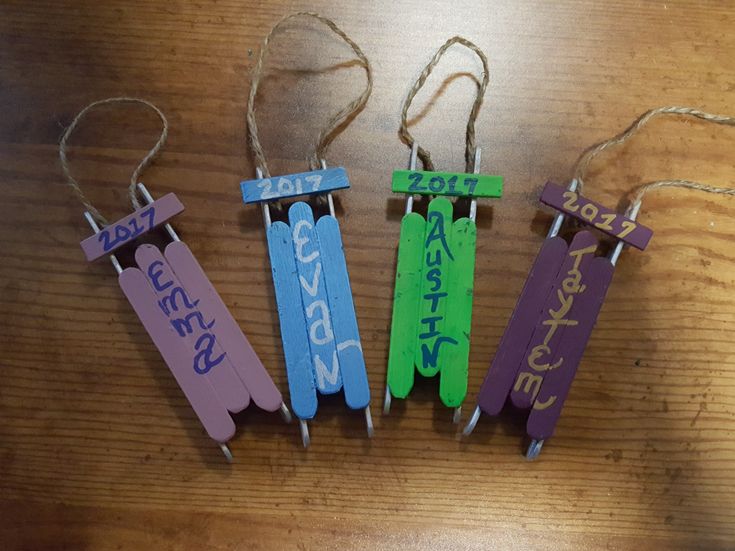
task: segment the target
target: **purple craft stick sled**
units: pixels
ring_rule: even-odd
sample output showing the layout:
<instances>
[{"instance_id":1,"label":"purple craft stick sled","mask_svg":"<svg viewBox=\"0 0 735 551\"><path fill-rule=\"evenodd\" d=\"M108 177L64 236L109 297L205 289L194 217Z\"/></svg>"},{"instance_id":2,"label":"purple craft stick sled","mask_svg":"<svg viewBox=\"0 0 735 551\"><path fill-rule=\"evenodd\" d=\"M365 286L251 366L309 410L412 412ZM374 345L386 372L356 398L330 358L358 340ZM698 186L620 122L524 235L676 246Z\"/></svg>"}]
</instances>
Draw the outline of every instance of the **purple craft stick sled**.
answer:
<instances>
[{"instance_id":1,"label":"purple craft stick sled","mask_svg":"<svg viewBox=\"0 0 735 551\"><path fill-rule=\"evenodd\" d=\"M101 231L87 213L87 218L97 235L119 235L123 245L162 223L174 241L168 245L163 253L151 244L140 244L135 253L136 267L122 269L114 256L110 254L119 245L106 243L108 239L88 238L83 242L86 257L99 258L96 244L107 246L103 254L108 254L119 274L119 284L184 393L209 436L218 443L230 462L232 456L226 443L235 434L235 425L230 415L246 408L251 400L264 410L272 412L280 409L287 421L291 419L281 395L250 344L189 249L165 221L178 211L180 203L173 193L154 202L141 183L139 188L150 204ZM128 226L140 230L132 237L115 229ZM156 218L155 206L164 204L166 217ZM139 226L134 220L149 219L148 226Z\"/></svg>"},{"instance_id":2,"label":"purple craft stick sled","mask_svg":"<svg viewBox=\"0 0 735 551\"><path fill-rule=\"evenodd\" d=\"M509 400L518 409L530 411L527 422L527 432L532 441L525 456L531 460L539 454L544 441L552 435L613 276L614 266L625 242L642 250L650 242L651 230L634 222L635 214L631 218L620 215L575 193L576 181L566 190L549 182L544 189L541 201L560 210L530 272L492 363L480 389L474 414L463 431L466 436L472 432L481 414L497 415ZM570 215L619 240L608 258L597 257L598 240L590 230L577 232L569 245L557 235L566 215Z\"/></svg>"}]
</instances>

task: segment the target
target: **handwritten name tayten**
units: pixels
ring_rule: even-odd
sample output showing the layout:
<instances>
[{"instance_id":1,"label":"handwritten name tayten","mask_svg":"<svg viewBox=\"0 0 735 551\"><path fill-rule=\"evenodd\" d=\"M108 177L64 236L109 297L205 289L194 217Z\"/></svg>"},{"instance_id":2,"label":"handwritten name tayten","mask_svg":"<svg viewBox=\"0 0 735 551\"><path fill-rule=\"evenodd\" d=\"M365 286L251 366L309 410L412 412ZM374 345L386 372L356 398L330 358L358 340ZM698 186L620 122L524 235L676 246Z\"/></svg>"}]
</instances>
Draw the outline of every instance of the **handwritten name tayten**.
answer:
<instances>
[{"instance_id":1,"label":"handwritten name tayten","mask_svg":"<svg viewBox=\"0 0 735 551\"><path fill-rule=\"evenodd\" d=\"M559 305L555 308L550 308L545 312L542 324L546 329L542 342L535 344L531 343L524 359L524 363L531 371L522 368L517 376L514 387L514 391L530 394L534 410L545 410L556 402L557 396L553 395L546 400L541 402L535 400L546 372L561 368L564 363L564 357L559 357L554 361L555 356L553 346L559 343L565 327L578 325L578 321L570 317L576 297L585 292L586 286L583 282L584 275L581 266L586 256L593 257L597 247L597 243L576 249L570 248L567 254L573 261L571 268L565 273L559 275L564 278L556 290L556 300Z\"/></svg>"}]
</instances>

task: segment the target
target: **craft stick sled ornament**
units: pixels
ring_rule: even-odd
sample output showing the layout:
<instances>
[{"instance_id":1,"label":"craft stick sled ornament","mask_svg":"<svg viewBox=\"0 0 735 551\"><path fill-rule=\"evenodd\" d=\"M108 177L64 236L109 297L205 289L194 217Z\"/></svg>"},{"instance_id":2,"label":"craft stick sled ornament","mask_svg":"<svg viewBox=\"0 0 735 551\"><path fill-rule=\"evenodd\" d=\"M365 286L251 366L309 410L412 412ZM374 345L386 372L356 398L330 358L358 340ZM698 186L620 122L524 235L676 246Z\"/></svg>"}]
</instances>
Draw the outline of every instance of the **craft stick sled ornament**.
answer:
<instances>
[{"instance_id":1,"label":"craft stick sled ornament","mask_svg":"<svg viewBox=\"0 0 735 551\"><path fill-rule=\"evenodd\" d=\"M551 436L602 305L623 245L628 243L644 249L652 234L650 230L634 221L636 213L626 216L612 213L606 208L575 193L577 183L575 179L567 190L552 183L547 184L541 196L541 203L560 209L533 265L479 393L477 407L464 432L468 435L472 431L481 411L496 416L509 398L516 408L529 411L527 431L531 441L527 454L529 459L537 456L545 440ZM618 240L609 256L598 256L599 240L592 227L608 233L616 232L618 227L625 228L616 234ZM567 216L571 216L591 228L577 232L569 243L558 234ZM565 199L563 204L556 201L561 194Z\"/></svg>"},{"instance_id":2,"label":"craft stick sled ornament","mask_svg":"<svg viewBox=\"0 0 735 551\"><path fill-rule=\"evenodd\" d=\"M343 392L346 405L351 409L364 411L369 438L374 433L370 408L370 390L339 225L335 213L332 192L349 188L349 181L344 167L327 168L324 157L335 130L362 109L368 99L372 85L372 73L368 61L358 46L330 20L314 13L297 13L281 19L272 29L264 41L255 67L249 96L247 117L250 141L256 165L256 179L241 182L241 190L244 204L260 204L264 221L285 361L293 412L298 417L304 448L310 445L308 422L316 416L319 396ZM333 117L321 135L308 172L271 177L259 139L254 109L255 97L269 40L285 21L301 16L312 17L325 24L352 47L367 73L367 86L362 95ZM283 199L312 196L327 202L329 212L319 217L310 204L302 201L293 202L287 209L287 221L271 221L271 205L281 211Z\"/></svg>"},{"instance_id":3,"label":"craft stick sled ornament","mask_svg":"<svg viewBox=\"0 0 735 551\"><path fill-rule=\"evenodd\" d=\"M386 385L383 413L388 415L393 398L405 399L413 388L416 369L423 377L439 376L439 394L443 405L454 409L453 422L458 423L461 416L461 406L467 391L476 245L476 202L478 198L501 197L503 177L480 175L481 149L474 144L474 125L488 82L488 62L482 51L472 43L460 37L453 37L438 50L409 93L403 106L400 135L411 147L409 170L397 170L393 172L392 191L407 194L405 214L401 223ZM467 173L434 172L429 152L420 148L407 129L407 112L412 100L445 51L455 43L466 46L478 55L483 65L483 78L468 122L466 155ZM450 201L451 197L464 198L470 202L469 215L454 219L455 204ZM426 217L413 211L414 198L416 194L431 196ZM417 157L421 157L425 171L416 170Z\"/></svg>"},{"instance_id":4,"label":"craft stick sled ornament","mask_svg":"<svg viewBox=\"0 0 735 551\"><path fill-rule=\"evenodd\" d=\"M93 103L80 113L66 131L60 145L62 167L70 183L87 208L84 216L95 233L80 243L88 262L108 256L118 275L119 285L184 393L209 436L218 443L228 461L232 461L232 454L227 443L235 434L235 425L231 415L247 408L250 402L269 412L280 410L286 420L290 421L290 413L277 389L257 355L188 247L179 237L168 221L185 208L173 192L154 200L144 185L137 182L139 175L160 150L167 136L167 124L163 113L147 101L128 98L112 98ZM129 193L135 212L110 225L89 202L69 172L66 156L66 144L69 136L81 118L93 107L114 102L140 103L154 109L165 126L158 143L133 174ZM136 244L137 239L162 225L172 241L162 251L152 244ZM114 253L124 247L135 247L135 266L123 268ZM145 200L140 204L139 195Z\"/></svg>"},{"instance_id":5,"label":"craft stick sled ornament","mask_svg":"<svg viewBox=\"0 0 735 551\"><path fill-rule=\"evenodd\" d=\"M541 203L558 211L530 272L479 392L476 407L463 433L468 436L474 429L482 412L495 417L508 401L518 409L528 411L526 430L530 441L526 453L526 459L534 459L539 455L545 441L552 436L612 279L614 270L624 246L631 246L643 251L651 240L653 231L637 221L643 194L658 187L685 187L718 193L734 194L733 190L725 190L682 180L657 182L643 186L623 215L580 195L584 173L591 160L607 148L624 142L654 116L667 113L688 115L724 124L733 124L735 120L681 107L664 107L646 112L622 133L585 151L577 162L574 178L566 188L550 182L545 185L540 197ZM558 234L568 217L586 227L575 234L569 243ZM598 238L602 234L614 239L607 255L602 255Z\"/></svg>"}]
</instances>

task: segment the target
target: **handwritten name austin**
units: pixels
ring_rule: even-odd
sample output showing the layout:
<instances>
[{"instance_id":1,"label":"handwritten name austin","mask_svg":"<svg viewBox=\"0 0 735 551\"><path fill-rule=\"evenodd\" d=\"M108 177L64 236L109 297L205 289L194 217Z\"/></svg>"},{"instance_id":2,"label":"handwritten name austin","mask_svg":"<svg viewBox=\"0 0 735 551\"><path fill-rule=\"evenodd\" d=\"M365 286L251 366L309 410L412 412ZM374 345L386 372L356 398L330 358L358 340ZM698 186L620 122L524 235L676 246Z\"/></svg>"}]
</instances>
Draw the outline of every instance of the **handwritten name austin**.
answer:
<instances>
[{"instance_id":1,"label":"handwritten name austin","mask_svg":"<svg viewBox=\"0 0 735 551\"><path fill-rule=\"evenodd\" d=\"M458 345L458 340L440 333L441 323L444 319L443 310L438 314L440 301L446 299L448 292L440 290L444 287L443 277L446 275L442 269L445 264L445 259L454 260L449 248L445 226L445 217L441 212L429 211L427 221L430 227L425 243L425 279L430 285L427 293L422 296L423 300L428 302L431 315L421 319L423 332L418 335L421 342L421 358L423 368L436 368L442 344Z\"/></svg>"}]
</instances>

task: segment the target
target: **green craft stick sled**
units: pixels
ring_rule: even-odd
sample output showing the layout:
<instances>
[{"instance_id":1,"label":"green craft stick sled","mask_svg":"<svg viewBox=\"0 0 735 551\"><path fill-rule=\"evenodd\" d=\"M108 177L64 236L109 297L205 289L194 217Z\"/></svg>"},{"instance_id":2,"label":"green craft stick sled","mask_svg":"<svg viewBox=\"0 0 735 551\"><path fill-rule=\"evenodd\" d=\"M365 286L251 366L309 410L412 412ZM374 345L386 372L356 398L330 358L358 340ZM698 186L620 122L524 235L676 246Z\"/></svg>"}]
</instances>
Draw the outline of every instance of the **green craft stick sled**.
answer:
<instances>
[{"instance_id":1,"label":"green craft stick sled","mask_svg":"<svg viewBox=\"0 0 735 551\"><path fill-rule=\"evenodd\" d=\"M423 377L439 377L439 394L443 405L454 409L453 423L458 423L461 416L461 406L467 391L476 243L476 202L478 198L502 196L503 177L479 174L481 150L476 145L475 124L489 81L488 58L473 42L455 35L440 47L414 84L403 103L399 135L412 148L408 170L395 170L392 179L392 192L407 194L406 213L402 221L399 244L385 397L383 413L389 413L393 397L405 399L413 388L416 370ZM482 64L482 75L466 127L465 173L434 172L430 153L419 146L408 130L408 112L412 101L441 57L455 43L472 50ZM426 218L412 211L414 195L430 196ZM462 198L470 203L468 216L455 219L455 206L450 197ZM426 170L416 171L417 156Z\"/></svg>"},{"instance_id":2,"label":"green craft stick sled","mask_svg":"<svg viewBox=\"0 0 735 551\"><path fill-rule=\"evenodd\" d=\"M412 211L414 189L408 192L402 181L424 182L439 195L449 187L443 183L454 181L452 196L475 198L472 186L457 186L456 182L476 181L493 182L492 196L499 197L502 192L502 178L462 174L440 173L415 170L417 146L413 144L409 171L395 171L393 191L409 193L406 212L401 224L390 341L384 413L389 413L392 398L406 399L414 385L415 371L425 377L439 376L439 393L443 405L455 409L455 422L459 421L460 409L467 390L476 242L475 203L473 198L469 217L454 219L454 205L447 197L437 196L430 201L426 217ZM479 148L475 160L475 171L479 170ZM482 196L490 196L489 191Z\"/></svg>"}]
</instances>

